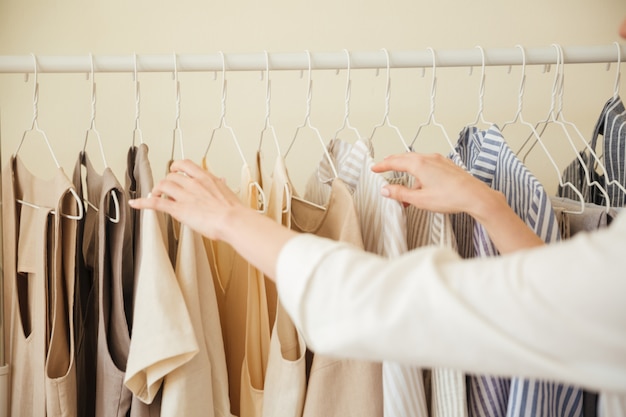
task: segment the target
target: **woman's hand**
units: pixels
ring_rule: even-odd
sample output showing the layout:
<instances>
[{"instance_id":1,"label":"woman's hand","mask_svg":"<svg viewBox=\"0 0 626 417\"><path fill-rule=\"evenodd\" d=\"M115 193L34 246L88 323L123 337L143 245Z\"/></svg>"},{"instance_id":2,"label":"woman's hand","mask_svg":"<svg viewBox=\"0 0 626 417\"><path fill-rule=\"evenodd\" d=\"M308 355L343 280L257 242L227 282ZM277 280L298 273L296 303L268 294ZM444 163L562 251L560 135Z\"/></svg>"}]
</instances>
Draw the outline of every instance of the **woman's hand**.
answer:
<instances>
[{"instance_id":1,"label":"woman's hand","mask_svg":"<svg viewBox=\"0 0 626 417\"><path fill-rule=\"evenodd\" d=\"M481 212L480 202L489 197L494 193L486 184L474 177L450 160L439 154L422 154L413 152L389 156L371 168L375 172L396 171L405 172L413 176L415 180L413 188L408 188L402 185L388 185L381 192L386 196L406 204L410 204L422 209L445 213L452 213L467 212L474 216L480 216Z\"/></svg>"},{"instance_id":2,"label":"woman's hand","mask_svg":"<svg viewBox=\"0 0 626 417\"><path fill-rule=\"evenodd\" d=\"M544 243L519 217L509 206L503 194L491 188L440 154L423 154L411 152L388 157L372 167L373 172L397 171L409 173L416 179L412 189L401 185L388 185L380 191L383 195L406 204L411 204L419 208L431 211L446 213L466 212L484 226L500 253L507 253L522 249L543 245Z\"/></svg>"},{"instance_id":3,"label":"woman's hand","mask_svg":"<svg viewBox=\"0 0 626 417\"><path fill-rule=\"evenodd\" d=\"M270 278L275 278L276 261L283 245L297 234L269 218L244 205L223 180L207 172L190 160L172 162L169 174L153 188L151 197L128 201L131 207L138 209L151 209L165 212L197 232L212 240L221 240L230 244L236 251Z\"/></svg>"},{"instance_id":4,"label":"woman's hand","mask_svg":"<svg viewBox=\"0 0 626 417\"><path fill-rule=\"evenodd\" d=\"M128 203L134 208L141 209L152 209L165 212L194 230L211 239L222 239L223 227L235 211L247 209L239 199L228 187L223 179L217 177L206 171L190 160L174 161L170 168L170 173L154 187L150 197L132 200Z\"/></svg>"}]
</instances>

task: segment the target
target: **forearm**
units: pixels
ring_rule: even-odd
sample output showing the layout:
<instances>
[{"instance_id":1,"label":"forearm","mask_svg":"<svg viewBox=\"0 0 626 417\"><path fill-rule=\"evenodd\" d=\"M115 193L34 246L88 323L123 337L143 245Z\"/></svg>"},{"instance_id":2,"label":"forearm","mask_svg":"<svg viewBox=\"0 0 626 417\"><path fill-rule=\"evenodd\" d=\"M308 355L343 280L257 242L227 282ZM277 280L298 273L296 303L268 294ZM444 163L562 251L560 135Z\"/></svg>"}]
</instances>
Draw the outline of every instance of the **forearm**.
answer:
<instances>
[{"instance_id":1,"label":"forearm","mask_svg":"<svg viewBox=\"0 0 626 417\"><path fill-rule=\"evenodd\" d=\"M499 192L485 187L484 191L476 197L475 204L474 203L467 213L474 217L480 224L484 226L497 249L501 254L510 253L518 250L530 248L543 245L544 243L533 230L529 228L519 216L509 207L503 194Z\"/></svg>"},{"instance_id":2,"label":"forearm","mask_svg":"<svg viewBox=\"0 0 626 417\"><path fill-rule=\"evenodd\" d=\"M230 244L239 254L264 273L268 278L275 279L277 258L285 243L297 234L297 233L277 223L271 219L253 210L243 207L236 207L225 216L218 232L218 238Z\"/></svg>"}]
</instances>

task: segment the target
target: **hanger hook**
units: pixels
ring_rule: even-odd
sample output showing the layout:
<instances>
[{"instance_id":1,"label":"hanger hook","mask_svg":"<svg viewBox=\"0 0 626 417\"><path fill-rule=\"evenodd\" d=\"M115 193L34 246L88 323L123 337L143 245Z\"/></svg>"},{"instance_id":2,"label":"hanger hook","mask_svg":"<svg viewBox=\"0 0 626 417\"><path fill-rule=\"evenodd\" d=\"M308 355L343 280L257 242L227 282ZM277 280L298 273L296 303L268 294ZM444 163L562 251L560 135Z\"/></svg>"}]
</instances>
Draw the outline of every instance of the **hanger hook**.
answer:
<instances>
[{"instance_id":1,"label":"hanger hook","mask_svg":"<svg viewBox=\"0 0 626 417\"><path fill-rule=\"evenodd\" d=\"M430 99L431 109L430 118L434 115L435 106L436 86L437 82L436 71L437 67L436 66L436 55L434 49L431 47L426 48L429 50L432 56L432 73L431 94Z\"/></svg>"},{"instance_id":2,"label":"hanger hook","mask_svg":"<svg viewBox=\"0 0 626 417\"><path fill-rule=\"evenodd\" d=\"M90 60L90 66L91 88L91 122L90 124L91 128L95 128L96 106L96 87L94 71L94 61L92 53L89 54Z\"/></svg>"},{"instance_id":3,"label":"hanger hook","mask_svg":"<svg viewBox=\"0 0 626 417\"><path fill-rule=\"evenodd\" d=\"M133 78L135 86L135 124L133 132L132 142L132 146L135 147L135 135L139 134L140 144L144 144L142 132L140 128L140 84L138 78L138 71L137 54L133 52L133 67L134 71L133 74Z\"/></svg>"},{"instance_id":4,"label":"hanger hook","mask_svg":"<svg viewBox=\"0 0 626 417\"><path fill-rule=\"evenodd\" d=\"M269 124L270 114L271 87L271 84L269 74L269 54L267 50L264 50L265 60L265 73L266 95L266 106L265 123L266 127Z\"/></svg>"},{"instance_id":5,"label":"hanger hook","mask_svg":"<svg viewBox=\"0 0 626 417\"><path fill-rule=\"evenodd\" d=\"M178 76L178 57L176 53L173 53L174 67L173 77L175 88L175 104L176 108L175 119L175 126L173 132L173 134L170 160L173 160L174 156L175 146L177 137L178 135L178 139L181 153L181 159L185 159L184 158L183 135L180 126L180 117L181 99L180 82Z\"/></svg>"},{"instance_id":6,"label":"hanger hook","mask_svg":"<svg viewBox=\"0 0 626 417\"><path fill-rule=\"evenodd\" d=\"M312 98L312 59L310 51L306 50L307 59L308 63L308 76L306 100L306 106L305 121L310 119L311 106Z\"/></svg>"},{"instance_id":7,"label":"hanger hook","mask_svg":"<svg viewBox=\"0 0 626 417\"><path fill-rule=\"evenodd\" d=\"M618 42L614 42L617 48L617 53L616 74L614 86L614 98L616 99L619 95L621 76L621 46Z\"/></svg>"},{"instance_id":8,"label":"hanger hook","mask_svg":"<svg viewBox=\"0 0 626 417\"><path fill-rule=\"evenodd\" d=\"M350 108L351 86L351 77L350 73L351 69L351 61L350 52L346 49L344 49L347 59L347 77L345 97L345 119L348 119L349 115Z\"/></svg>"},{"instance_id":9,"label":"hanger hook","mask_svg":"<svg viewBox=\"0 0 626 417\"><path fill-rule=\"evenodd\" d=\"M36 57L34 53L30 53L33 59L34 70L33 101L33 119L32 123L34 127L37 123L38 115L38 98L39 94L38 71L38 62Z\"/></svg>"},{"instance_id":10,"label":"hanger hook","mask_svg":"<svg viewBox=\"0 0 626 417\"><path fill-rule=\"evenodd\" d=\"M561 56L559 52L559 46L555 42L551 46L555 48L556 55L556 59L555 66L556 66L554 79L552 89L551 103L550 112L553 116L556 105L556 100L559 88L561 77Z\"/></svg>"},{"instance_id":11,"label":"hanger hook","mask_svg":"<svg viewBox=\"0 0 626 417\"><path fill-rule=\"evenodd\" d=\"M482 61L481 70L481 74L478 99L479 99L478 106L478 110L477 119L475 125L479 120L483 120L484 99L485 83L486 76L485 69L486 64L485 54L484 49L480 45L475 47L480 50L481 56L481 63Z\"/></svg>"},{"instance_id":12,"label":"hanger hook","mask_svg":"<svg viewBox=\"0 0 626 417\"><path fill-rule=\"evenodd\" d=\"M515 46L520 49L522 60L522 69L521 67L522 76L520 82L518 94L518 115L521 114L523 103L523 97L525 88L526 74L526 55L525 50L523 46L519 44Z\"/></svg>"},{"instance_id":13,"label":"hanger hook","mask_svg":"<svg viewBox=\"0 0 626 417\"><path fill-rule=\"evenodd\" d=\"M219 51L221 57L222 63L222 81L221 114L221 118L222 124L225 117L226 102L227 90L227 82L225 77L226 65L225 59L225 55L223 51Z\"/></svg>"},{"instance_id":14,"label":"hanger hook","mask_svg":"<svg viewBox=\"0 0 626 417\"><path fill-rule=\"evenodd\" d=\"M384 52L386 59L386 80L385 103L385 115L383 120L388 118L390 110L390 90L391 86L390 69L390 57L387 49L383 47L382 51Z\"/></svg>"}]
</instances>

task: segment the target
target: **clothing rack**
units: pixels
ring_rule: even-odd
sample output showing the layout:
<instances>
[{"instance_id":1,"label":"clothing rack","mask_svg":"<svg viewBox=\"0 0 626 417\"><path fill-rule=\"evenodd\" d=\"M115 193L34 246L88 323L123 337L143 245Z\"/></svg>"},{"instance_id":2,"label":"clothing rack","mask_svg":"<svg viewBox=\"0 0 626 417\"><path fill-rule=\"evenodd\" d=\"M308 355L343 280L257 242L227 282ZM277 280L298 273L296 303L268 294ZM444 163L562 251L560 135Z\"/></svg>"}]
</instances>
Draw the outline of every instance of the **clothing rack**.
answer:
<instances>
[{"instance_id":1,"label":"clothing rack","mask_svg":"<svg viewBox=\"0 0 626 417\"><path fill-rule=\"evenodd\" d=\"M102 72L159 72L184 71L223 71L304 70L311 69L315 70L344 69L377 69L386 68L388 64L390 68L424 68L433 66L433 53L436 67L444 67L483 66L483 52L485 66L502 66L523 65L522 47L504 48L476 48L453 50L443 49L403 51L388 51L389 62L384 50L374 51L308 52L274 53L238 53L180 54L84 55L36 55L37 73L79 73ZM563 63L605 63L622 62L622 55L626 55L626 46L616 42L608 45L584 46L561 46L563 53ZM34 55L0 55L0 73L35 73ZM524 48L525 65L545 65L556 64L558 57L557 44L551 46Z\"/></svg>"}]
</instances>

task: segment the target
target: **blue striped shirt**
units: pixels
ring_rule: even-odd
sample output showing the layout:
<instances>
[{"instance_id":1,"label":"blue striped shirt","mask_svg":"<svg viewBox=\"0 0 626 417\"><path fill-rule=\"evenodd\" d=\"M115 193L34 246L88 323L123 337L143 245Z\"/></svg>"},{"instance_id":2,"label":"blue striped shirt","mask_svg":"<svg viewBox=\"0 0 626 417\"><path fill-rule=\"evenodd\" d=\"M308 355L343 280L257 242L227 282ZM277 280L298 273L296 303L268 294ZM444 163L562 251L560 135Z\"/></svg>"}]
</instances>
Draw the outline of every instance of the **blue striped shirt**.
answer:
<instances>
[{"instance_id":1,"label":"blue striped shirt","mask_svg":"<svg viewBox=\"0 0 626 417\"><path fill-rule=\"evenodd\" d=\"M465 166L471 173L494 189L503 193L508 203L532 230L546 242L560 241L558 223L549 198L543 187L533 174L527 169L505 142L501 133L496 125L492 125L488 130L480 130L475 127L467 127L462 131L454 153L449 156L459 165ZM526 380L518 378L509 379L480 375L468 376L469 410L471 416L489 417L564 416L582 416L582 389L566 386L545 381ZM454 226L461 255L466 257L497 256L498 252L484 228L470 217L464 214L455 216Z\"/></svg>"}]
</instances>

